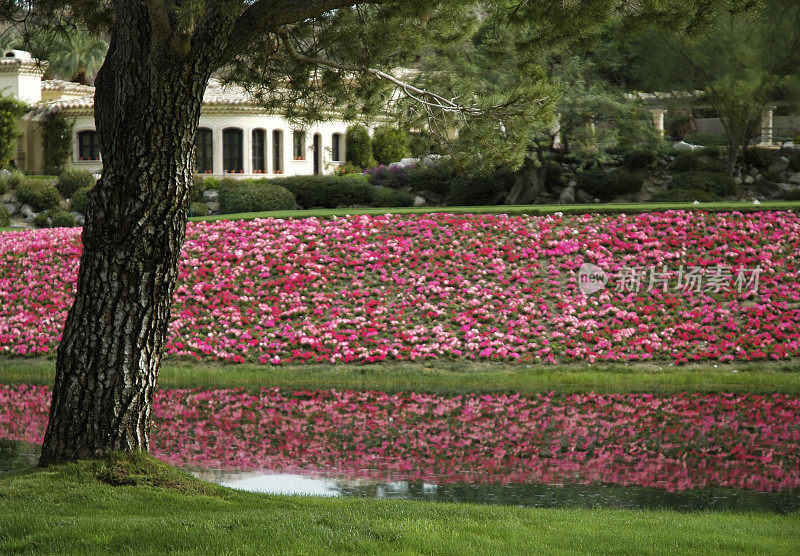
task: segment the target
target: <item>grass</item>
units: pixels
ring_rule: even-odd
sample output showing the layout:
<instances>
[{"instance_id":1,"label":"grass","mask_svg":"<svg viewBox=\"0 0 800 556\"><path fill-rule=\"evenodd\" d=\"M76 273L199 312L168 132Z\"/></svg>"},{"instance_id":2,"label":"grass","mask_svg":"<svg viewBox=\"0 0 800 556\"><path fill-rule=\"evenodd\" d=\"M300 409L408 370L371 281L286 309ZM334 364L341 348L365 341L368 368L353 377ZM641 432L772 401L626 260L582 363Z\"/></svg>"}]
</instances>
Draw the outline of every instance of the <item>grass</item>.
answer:
<instances>
[{"instance_id":1,"label":"grass","mask_svg":"<svg viewBox=\"0 0 800 556\"><path fill-rule=\"evenodd\" d=\"M173 552L196 553L425 553L438 554L483 553L606 553L627 554L704 553L791 554L800 552L800 514L726 513L591 509L543 509L406 501L294 497L239 492L196 480L149 457L111 455L100 461L72 463L0 476L0 552L68 553Z\"/></svg>"},{"instance_id":2,"label":"grass","mask_svg":"<svg viewBox=\"0 0 800 556\"><path fill-rule=\"evenodd\" d=\"M691 203L651 203L540 205L499 205L491 206L395 208L323 209L257 212L219 215L200 217L194 217L189 220L198 221L233 220L245 220L270 217L283 219L312 217L325 218L348 215L413 214L428 214L440 212L456 214L507 214L511 215L524 214L539 215L557 212L570 213L600 213L604 214L629 213L637 213L672 210L702 210L712 212L723 212L732 211L751 212L769 210L800 210L800 201L770 201L755 205L749 202L717 202L695 205Z\"/></svg>"},{"instance_id":3,"label":"grass","mask_svg":"<svg viewBox=\"0 0 800 556\"><path fill-rule=\"evenodd\" d=\"M163 364L158 383L163 388L242 388L279 387L289 389L369 389L389 392L410 391L442 393L535 392L553 391L566 393L592 391L602 393L646 392L664 394L688 391L706 393L723 392L745 392L767 394L777 392L800 395L800 361L773 363L718 364L671 366L667 363L630 365L618 364L598 364L591 366L584 364L546 365L498 364L463 361L437 361L425 363L391 363L360 365L351 364L286 366L202 364L168 361ZM0 383L51 384L55 373L54 361L46 359L0 359Z\"/></svg>"}]
</instances>

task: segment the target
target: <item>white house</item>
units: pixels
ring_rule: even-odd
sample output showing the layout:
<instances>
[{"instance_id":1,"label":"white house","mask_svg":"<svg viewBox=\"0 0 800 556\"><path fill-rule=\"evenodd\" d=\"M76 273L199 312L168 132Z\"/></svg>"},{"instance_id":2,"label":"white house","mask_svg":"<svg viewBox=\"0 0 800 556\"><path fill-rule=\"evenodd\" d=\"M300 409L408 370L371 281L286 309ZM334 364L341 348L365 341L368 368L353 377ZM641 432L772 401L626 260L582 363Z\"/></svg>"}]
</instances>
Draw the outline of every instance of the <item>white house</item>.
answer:
<instances>
[{"instance_id":1,"label":"white house","mask_svg":"<svg viewBox=\"0 0 800 556\"><path fill-rule=\"evenodd\" d=\"M337 165L344 164L346 122L339 120L323 122L304 129L293 126L289 121L258 106L244 89L233 86L224 87L212 78L206 91L196 141L197 172L208 176L259 177L332 173ZM41 80L47 65L32 58L29 52L10 50L0 60L0 93L15 96L31 107L22 122L23 133L15 161L18 168L35 173L43 172L43 153L40 126L43 117L53 111L59 111L74 118L72 166L98 173L103 165L94 124L94 87L58 80Z\"/></svg>"}]
</instances>

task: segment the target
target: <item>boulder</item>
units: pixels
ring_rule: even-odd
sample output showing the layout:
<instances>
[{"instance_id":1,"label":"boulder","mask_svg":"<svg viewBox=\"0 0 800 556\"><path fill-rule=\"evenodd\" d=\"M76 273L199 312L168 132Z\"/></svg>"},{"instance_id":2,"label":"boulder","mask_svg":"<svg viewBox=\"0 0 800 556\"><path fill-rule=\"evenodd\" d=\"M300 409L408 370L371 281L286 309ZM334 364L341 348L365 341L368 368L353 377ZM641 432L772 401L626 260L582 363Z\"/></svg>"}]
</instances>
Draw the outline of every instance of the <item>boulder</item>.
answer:
<instances>
[{"instance_id":1,"label":"boulder","mask_svg":"<svg viewBox=\"0 0 800 556\"><path fill-rule=\"evenodd\" d=\"M753 176L749 175L747 175L746 177L745 175L744 182L746 184L751 184L755 182L755 178Z\"/></svg>"},{"instance_id":2,"label":"boulder","mask_svg":"<svg viewBox=\"0 0 800 556\"><path fill-rule=\"evenodd\" d=\"M31 206L25 203L20 209L20 215L24 217L28 220L32 220L36 217L38 213L34 212Z\"/></svg>"},{"instance_id":3,"label":"boulder","mask_svg":"<svg viewBox=\"0 0 800 556\"><path fill-rule=\"evenodd\" d=\"M19 209L19 206L15 203L4 203L4 205L10 216L11 215L12 216L18 213Z\"/></svg>"},{"instance_id":4,"label":"boulder","mask_svg":"<svg viewBox=\"0 0 800 556\"><path fill-rule=\"evenodd\" d=\"M798 172L793 174L788 178L788 182L795 184L800 184L800 172Z\"/></svg>"},{"instance_id":5,"label":"boulder","mask_svg":"<svg viewBox=\"0 0 800 556\"><path fill-rule=\"evenodd\" d=\"M203 191L203 196L206 201L217 201L219 197L219 193L218 190L210 189Z\"/></svg>"},{"instance_id":6,"label":"boulder","mask_svg":"<svg viewBox=\"0 0 800 556\"><path fill-rule=\"evenodd\" d=\"M593 199L592 195L591 195L583 190L579 189L575 191L574 197L577 201L584 204L591 203Z\"/></svg>"},{"instance_id":7,"label":"boulder","mask_svg":"<svg viewBox=\"0 0 800 556\"><path fill-rule=\"evenodd\" d=\"M443 200L443 196L437 193L427 190L423 190L418 192L418 196L422 197L428 202L435 204L440 204Z\"/></svg>"},{"instance_id":8,"label":"boulder","mask_svg":"<svg viewBox=\"0 0 800 556\"><path fill-rule=\"evenodd\" d=\"M84 215L76 211L71 211L70 213L74 218L77 226L83 226L85 222L85 218Z\"/></svg>"},{"instance_id":9,"label":"boulder","mask_svg":"<svg viewBox=\"0 0 800 556\"><path fill-rule=\"evenodd\" d=\"M760 180L756 185L756 190L761 194L768 198L776 198L783 192L779 184L771 181L765 180Z\"/></svg>"},{"instance_id":10,"label":"boulder","mask_svg":"<svg viewBox=\"0 0 800 556\"><path fill-rule=\"evenodd\" d=\"M426 202L424 198L418 195L414 197L413 206L417 207L424 206Z\"/></svg>"},{"instance_id":11,"label":"boulder","mask_svg":"<svg viewBox=\"0 0 800 556\"><path fill-rule=\"evenodd\" d=\"M576 198L575 189L571 187L568 187L562 191L559 197L559 203L574 203Z\"/></svg>"},{"instance_id":12,"label":"boulder","mask_svg":"<svg viewBox=\"0 0 800 556\"><path fill-rule=\"evenodd\" d=\"M573 180L575 179L568 181L567 186L573 188L577 187L577 180Z\"/></svg>"},{"instance_id":13,"label":"boulder","mask_svg":"<svg viewBox=\"0 0 800 556\"><path fill-rule=\"evenodd\" d=\"M768 169L771 172L781 172L785 170L789 167L790 161L787 157L783 156L777 156L770 165Z\"/></svg>"},{"instance_id":14,"label":"boulder","mask_svg":"<svg viewBox=\"0 0 800 556\"><path fill-rule=\"evenodd\" d=\"M673 144L673 149L678 152L690 152L702 147L695 146L684 141L680 141Z\"/></svg>"},{"instance_id":15,"label":"boulder","mask_svg":"<svg viewBox=\"0 0 800 556\"><path fill-rule=\"evenodd\" d=\"M220 203L216 201L207 201L206 204L210 212L210 213L214 214L218 213L220 207Z\"/></svg>"},{"instance_id":16,"label":"boulder","mask_svg":"<svg viewBox=\"0 0 800 556\"><path fill-rule=\"evenodd\" d=\"M758 168L754 167L751 167L749 171L749 175L754 177L758 175L759 173L759 172Z\"/></svg>"}]
</instances>

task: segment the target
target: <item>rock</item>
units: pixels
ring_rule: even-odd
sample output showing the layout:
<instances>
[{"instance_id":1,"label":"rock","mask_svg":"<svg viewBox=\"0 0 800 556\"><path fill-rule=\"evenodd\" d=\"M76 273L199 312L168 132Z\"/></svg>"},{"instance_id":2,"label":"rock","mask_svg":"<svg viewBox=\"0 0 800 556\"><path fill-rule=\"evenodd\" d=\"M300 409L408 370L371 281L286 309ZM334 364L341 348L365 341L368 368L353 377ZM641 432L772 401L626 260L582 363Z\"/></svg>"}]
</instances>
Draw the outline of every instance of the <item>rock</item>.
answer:
<instances>
[{"instance_id":1,"label":"rock","mask_svg":"<svg viewBox=\"0 0 800 556\"><path fill-rule=\"evenodd\" d=\"M749 175L747 176L745 176L744 181L745 184L751 184L755 182L755 178L753 176Z\"/></svg>"},{"instance_id":2,"label":"rock","mask_svg":"<svg viewBox=\"0 0 800 556\"><path fill-rule=\"evenodd\" d=\"M787 183L778 183L778 186L783 193L787 193L795 191L797 188L797 186L793 184Z\"/></svg>"},{"instance_id":3,"label":"rock","mask_svg":"<svg viewBox=\"0 0 800 556\"><path fill-rule=\"evenodd\" d=\"M754 199L752 204L755 205L760 205L761 203L758 199Z\"/></svg>"},{"instance_id":4,"label":"rock","mask_svg":"<svg viewBox=\"0 0 800 556\"><path fill-rule=\"evenodd\" d=\"M742 178L738 176L737 176L735 177L734 178L734 182L738 185L742 184Z\"/></svg>"},{"instance_id":5,"label":"rock","mask_svg":"<svg viewBox=\"0 0 800 556\"><path fill-rule=\"evenodd\" d=\"M577 180L570 180L569 182L568 180L567 186L573 188L577 187Z\"/></svg>"},{"instance_id":6,"label":"rock","mask_svg":"<svg viewBox=\"0 0 800 556\"><path fill-rule=\"evenodd\" d=\"M680 141L673 144L673 150L680 152L690 152L702 147L695 146L684 141Z\"/></svg>"},{"instance_id":7,"label":"rock","mask_svg":"<svg viewBox=\"0 0 800 556\"><path fill-rule=\"evenodd\" d=\"M219 194L218 190L210 189L203 191L203 196L206 201L218 201L219 195Z\"/></svg>"},{"instance_id":8,"label":"rock","mask_svg":"<svg viewBox=\"0 0 800 556\"><path fill-rule=\"evenodd\" d=\"M662 167L664 167L668 166L668 162L667 160L662 158L663 159L658 159L657 164Z\"/></svg>"},{"instance_id":9,"label":"rock","mask_svg":"<svg viewBox=\"0 0 800 556\"><path fill-rule=\"evenodd\" d=\"M18 205L16 203L12 203L8 202L10 203L4 203L4 205L10 216L11 215L12 216L18 213L19 209Z\"/></svg>"},{"instance_id":10,"label":"rock","mask_svg":"<svg viewBox=\"0 0 800 556\"><path fill-rule=\"evenodd\" d=\"M574 197L577 201L584 204L591 203L593 199L592 195L589 194L583 190L579 189L575 191Z\"/></svg>"},{"instance_id":11,"label":"rock","mask_svg":"<svg viewBox=\"0 0 800 556\"><path fill-rule=\"evenodd\" d=\"M424 198L418 195L414 197L413 206L417 207L424 206L426 202Z\"/></svg>"},{"instance_id":12,"label":"rock","mask_svg":"<svg viewBox=\"0 0 800 556\"><path fill-rule=\"evenodd\" d=\"M796 144L790 141L786 141L788 142L783 143L781 147L781 150L788 153L792 153L796 152L800 150L800 144Z\"/></svg>"},{"instance_id":13,"label":"rock","mask_svg":"<svg viewBox=\"0 0 800 556\"><path fill-rule=\"evenodd\" d=\"M83 226L85 222L85 218L84 215L76 211L71 211L70 213L75 219L76 225L79 226Z\"/></svg>"},{"instance_id":14,"label":"rock","mask_svg":"<svg viewBox=\"0 0 800 556\"><path fill-rule=\"evenodd\" d=\"M755 167L751 167L749 171L749 175L754 177L759 174L759 172L758 168Z\"/></svg>"},{"instance_id":15,"label":"rock","mask_svg":"<svg viewBox=\"0 0 800 556\"><path fill-rule=\"evenodd\" d=\"M771 181L765 180L761 180L756 184L756 188L758 192L768 198L776 198L781 194L782 190L779 184Z\"/></svg>"},{"instance_id":16,"label":"rock","mask_svg":"<svg viewBox=\"0 0 800 556\"><path fill-rule=\"evenodd\" d=\"M787 157L783 156L777 156L770 165L768 169L772 172L781 172L787 169L790 165L790 161Z\"/></svg>"},{"instance_id":17,"label":"rock","mask_svg":"<svg viewBox=\"0 0 800 556\"><path fill-rule=\"evenodd\" d=\"M788 182L795 184L800 184L800 172L798 172L793 174L788 178Z\"/></svg>"},{"instance_id":18,"label":"rock","mask_svg":"<svg viewBox=\"0 0 800 556\"><path fill-rule=\"evenodd\" d=\"M206 204L210 212L216 213L218 212L220 207L220 203L215 201L208 201L210 202L206 202Z\"/></svg>"},{"instance_id":19,"label":"rock","mask_svg":"<svg viewBox=\"0 0 800 556\"><path fill-rule=\"evenodd\" d=\"M559 197L559 203L574 203L576 198L575 193L575 188L569 187L562 191Z\"/></svg>"},{"instance_id":20,"label":"rock","mask_svg":"<svg viewBox=\"0 0 800 556\"><path fill-rule=\"evenodd\" d=\"M32 220L39 214L33 211L31 206L25 203L20 209L20 215L24 217L29 220Z\"/></svg>"},{"instance_id":21,"label":"rock","mask_svg":"<svg viewBox=\"0 0 800 556\"><path fill-rule=\"evenodd\" d=\"M436 204L440 204L443 200L443 196L437 193L428 190L418 191L418 195L424 198L428 202Z\"/></svg>"},{"instance_id":22,"label":"rock","mask_svg":"<svg viewBox=\"0 0 800 556\"><path fill-rule=\"evenodd\" d=\"M596 197L593 199L593 203L597 204L601 203L601 200L599 198Z\"/></svg>"}]
</instances>

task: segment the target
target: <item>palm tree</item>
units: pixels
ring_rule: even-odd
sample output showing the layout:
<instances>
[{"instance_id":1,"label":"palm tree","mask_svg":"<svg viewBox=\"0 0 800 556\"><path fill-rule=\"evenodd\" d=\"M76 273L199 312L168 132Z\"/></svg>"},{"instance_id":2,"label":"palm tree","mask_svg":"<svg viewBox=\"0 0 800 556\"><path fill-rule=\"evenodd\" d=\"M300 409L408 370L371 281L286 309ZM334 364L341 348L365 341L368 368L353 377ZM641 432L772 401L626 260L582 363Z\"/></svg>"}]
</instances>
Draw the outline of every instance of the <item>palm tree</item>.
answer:
<instances>
[{"instance_id":1,"label":"palm tree","mask_svg":"<svg viewBox=\"0 0 800 556\"><path fill-rule=\"evenodd\" d=\"M44 56L50 63L49 69L53 76L85 84L90 84L103 62L108 47L107 43L100 38L81 29L71 29L50 34L43 45Z\"/></svg>"}]
</instances>

